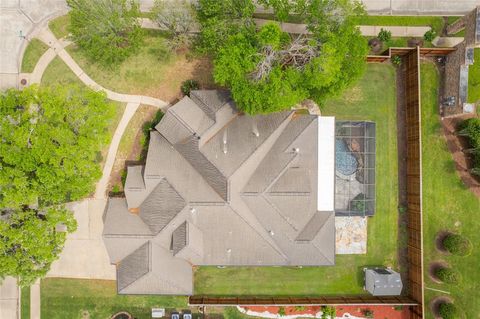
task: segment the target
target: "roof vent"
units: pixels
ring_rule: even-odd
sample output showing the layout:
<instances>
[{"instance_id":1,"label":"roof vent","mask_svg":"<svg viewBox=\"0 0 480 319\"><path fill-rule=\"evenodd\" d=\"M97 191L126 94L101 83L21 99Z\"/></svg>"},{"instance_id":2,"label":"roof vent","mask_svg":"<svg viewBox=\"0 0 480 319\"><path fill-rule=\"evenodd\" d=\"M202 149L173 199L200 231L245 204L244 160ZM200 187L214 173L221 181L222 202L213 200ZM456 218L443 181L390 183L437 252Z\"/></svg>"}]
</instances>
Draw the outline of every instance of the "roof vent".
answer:
<instances>
[{"instance_id":1,"label":"roof vent","mask_svg":"<svg viewBox=\"0 0 480 319\"><path fill-rule=\"evenodd\" d=\"M227 154L227 132L225 129L223 136L223 153L226 154Z\"/></svg>"},{"instance_id":2,"label":"roof vent","mask_svg":"<svg viewBox=\"0 0 480 319\"><path fill-rule=\"evenodd\" d=\"M298 148L293 148L293 152L295 153L299 153L300 149Z\"/></svg>"},{"instance_id":3,"label":"roof vent","mask_svg":"<svg viewBox=\"0 0 480 319\"><path fill-rule=\"evenodd\" d=\"M256 123L255 120L254 120L252 124L252 130L253 134L257 137L259 137L260 133L259 135L259 131Z\"/></svg>"},{"instance_id":4,"label":"roof vent","mask_svg":"<svg viewBox=\"0 0 480 319\"><path fill-rule=\"evenodd\" d=\"M196 209L195 208L191 208L190 211L192 214L196 213Z\"/></svg>"},{"instance_id":5,"label":"roof vent","mask_svg":"<svg viewBox=\"0 0 480 319\"><path fill-rule=\"evenodd\" d=\"M274 231L272 230L270 230L269 233L271 236L274 236Z\"/></svg>"},{"instance_id":6,"label":"roof vent","mask_svg":"<svg viewBox=\"0 0 480 319\"><path fill-rule=\"evenodd\" d=\"M230 248L229 247L226 251L228 252L226 253L231 253L232 249Z\"/></svg>"}]
</instances>

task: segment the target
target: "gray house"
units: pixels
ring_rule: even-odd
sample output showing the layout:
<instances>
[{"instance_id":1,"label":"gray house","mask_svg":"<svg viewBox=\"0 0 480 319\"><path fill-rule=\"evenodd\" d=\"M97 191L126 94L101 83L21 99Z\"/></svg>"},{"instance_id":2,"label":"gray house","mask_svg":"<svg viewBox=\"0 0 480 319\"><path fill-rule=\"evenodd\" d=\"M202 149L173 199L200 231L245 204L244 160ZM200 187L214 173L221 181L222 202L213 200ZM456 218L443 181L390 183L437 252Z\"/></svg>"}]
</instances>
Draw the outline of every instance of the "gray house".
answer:
<instances>
[{"instance_id":1,"label":"gray house","mask_svg":"<svg viewBox=\"0 0 480 319\"><path fill-rule=\"evenodd\" d=\"M149 148L145 166L128 166L124 198L110 198L104 218L104 241L112 263L117 266L117 285L119 294L164 294L193 295L193 265L239 266L308 266L333 265L335 261L335 233L334 210L335 175L335 118L301 114L291 111L267 115L247 116L238 112L227 91L193 91L190 98L186 97L170 108L150 136Z\"/></svg>"},{"instance_id":2,"label":"gray house","mask_svg":"<svg viewBox=\"0 0 480 319\"><path fill-rule=\"evenodd\" d=\"M365 289L370 293L375 296L383 296L400 295L402 290L403 286L401 279L400 274L390 269L386 268L374 268L372 269L365 269Z\"/></svg>"}]
</instances>

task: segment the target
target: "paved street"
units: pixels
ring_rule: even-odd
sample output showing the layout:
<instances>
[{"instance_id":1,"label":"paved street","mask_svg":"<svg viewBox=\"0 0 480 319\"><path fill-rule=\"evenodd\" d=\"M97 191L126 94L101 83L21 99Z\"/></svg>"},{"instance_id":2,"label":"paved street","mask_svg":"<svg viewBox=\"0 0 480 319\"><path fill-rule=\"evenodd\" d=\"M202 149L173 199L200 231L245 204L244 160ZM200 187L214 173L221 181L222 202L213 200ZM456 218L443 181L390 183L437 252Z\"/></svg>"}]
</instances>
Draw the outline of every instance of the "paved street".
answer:
<instances>
[{"instance_id":1,"label":"paved street","mask_svg":"<svg viewBox=\"0 0 480 319\"><path fill-rule=\"evenodd\" d=\"M19 80L18 75L20 71L22 57L29 40L33 37L38 27L46 24L50 18L63 14L67 8L64 0L0 0L0 89L17 86Z\"/></svg>"}]
</instances>

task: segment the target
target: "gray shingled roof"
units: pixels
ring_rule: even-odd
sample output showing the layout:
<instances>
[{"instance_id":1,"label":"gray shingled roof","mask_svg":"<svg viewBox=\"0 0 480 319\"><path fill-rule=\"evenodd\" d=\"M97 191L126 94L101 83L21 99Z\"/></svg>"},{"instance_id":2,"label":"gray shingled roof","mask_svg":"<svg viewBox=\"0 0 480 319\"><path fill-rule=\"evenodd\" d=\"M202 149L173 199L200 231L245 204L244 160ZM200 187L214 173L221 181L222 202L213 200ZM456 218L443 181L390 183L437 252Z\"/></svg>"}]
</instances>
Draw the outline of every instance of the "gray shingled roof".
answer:
<instances>
[{"instance_id":1,"label":"gray shingled roof","mask_svg":"<svg viewBox=\"0 0 480 319\"><path fill-rule=\"evenodd\" d=\"M218 110L224 105L229 102L231 102L231 96L229 92L224 90L194 90L190 92L190 96L193 101L197 103L197 104L205 113L208 116L215 121L215 115Z\"/></svg>"},{"instance_id":2,"label":"gray shingled roof","mask_svg":"<svg viewBox=\"0 0 480 319\"><path fill-rule=\"evenodd\" d=\"M118 291L120 292L131 284L139 279L145 275L150 271L150 244L151 243L147 242L121 261L119 263L117 266L117 281Z\"/></svg>"},{"instance_id":3,"label":"gray shingled roof","mask_svg":"<svg viewBox=\"0 0 480 319\"><path fill-rule=\"evenodd\" d=\"M402 290L403 286L400 274L390 269L378 268L373 269L365 269L365 289L373 295L375 296L379 296L400 295Z\"/></svg>"},{"instance_id":4,"label":"gray shingled roof","mask_svg":"<svg viewBox=\"0 0 480 319\"><path fill-rule=\"evenodd\" d=\"M184 200L171 186L166 179L162 179L148 196L142 203L139 208L139 215L141 218L155 234L162 230L186 205Z\"/></svg>"},{"instance_id":5,"label":"gray shingled roof","mask_svg":"<svg viewBox=\"0 0 480 319\"><path fill-rule=\"evenodd\" d=\"M185 221L173 232L172 237L172 250L174 255L175 255L183 249L187 244L187 222Z\"/></svg>"},{"instance_id":6,"label":"gray shingled roof","mask_svg":"<svg viewBox=\"0 0 480 319\"><path fill-rule=\"evenodd\" d=\"M131 294L193 294L193 278L192 265L264 266L269 265L333 265L335 260L335 229L333 212L317 212L318 117L287 112L252 117L238 114L228 92L218 91L192 91L190 98L185 98L170 108L150 136L149 148L145 165L129 168L125 190L127 205L124 199L110 199L105 218L104 240L112 262L120 262L117 267L120 293ZM139 269L133 270L135 262L140 264ZM147 254L145 247L150 247Z\"/></svg>"}]
</instances>

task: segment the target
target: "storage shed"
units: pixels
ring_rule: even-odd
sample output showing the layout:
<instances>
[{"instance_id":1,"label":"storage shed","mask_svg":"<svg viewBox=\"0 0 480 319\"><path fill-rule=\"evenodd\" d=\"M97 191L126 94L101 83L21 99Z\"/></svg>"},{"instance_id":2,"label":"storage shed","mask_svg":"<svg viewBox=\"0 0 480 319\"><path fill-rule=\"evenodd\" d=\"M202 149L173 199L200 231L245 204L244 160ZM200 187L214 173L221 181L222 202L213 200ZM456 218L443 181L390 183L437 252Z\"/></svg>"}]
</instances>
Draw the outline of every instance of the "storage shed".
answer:
<instances>
[{"instance_id":1,"label":"storage shed","mask_svg":"<svg viewBox=\"0 0 480 319\"><path fill-rule=\"evenodd\" d=\"M400 274L390 269L386 268L374 268L370 269L365 269L365 289L370 293L375 296L387 296L400 295L402 290L403 286Z\"/></svg>"}]
</instances>

